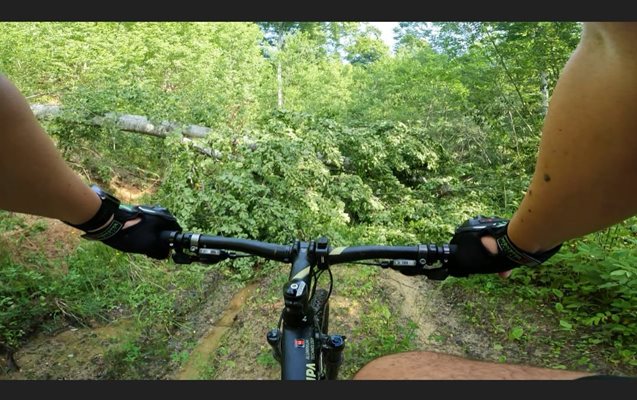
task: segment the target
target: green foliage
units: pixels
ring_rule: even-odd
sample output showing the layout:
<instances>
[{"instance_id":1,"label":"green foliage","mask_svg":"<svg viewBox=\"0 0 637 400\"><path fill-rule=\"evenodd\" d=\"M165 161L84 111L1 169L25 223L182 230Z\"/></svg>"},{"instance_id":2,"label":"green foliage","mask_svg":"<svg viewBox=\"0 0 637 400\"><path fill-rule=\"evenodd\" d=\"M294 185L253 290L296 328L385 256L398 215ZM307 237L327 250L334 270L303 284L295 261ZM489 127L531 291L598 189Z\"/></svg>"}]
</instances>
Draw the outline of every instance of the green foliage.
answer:
<instances>
[{"instance_id":1,"label":"green foliage","mask_svg":"<svg viewBox=\"0 0 637 400\"><path fill-rule=\"evenodd\" d=\"M20 228L27 228L27 225L22 217L18 214L7 212L0 209L0 232L6 232L14 230Z\"/></svg>"},{"instance_id":2,"label":"green foliage","mask_svg":"<svg viewBox=\"0 0 637 400\"><path fill-rule=\"evenodd\" d=\"M634 267L637 255L634 248L635 240L628 233L635 222L633 218L606 232L593 235L569 243L540 268L516 268L506 284L491 276L476 276L469 279L454 279L445 282L444 287L454 287L461 286L472 292L479 292L480 302L467 304L467 314L478 327L485 322L485 314L490 315L497 306L499 318L488 317L489 329L506 336L508 340L515 341L526 340L545 341L557 349L568 334L582 352L600 352L599 345L605 343L604 354L609 361L620 365L637 366L637 348L634 344L637 337L637 322L634 315L637 298L635 291L636 280ZM545 340L527 333L539 328L529 325L533 321L524 310L518 310L514 304L523 304L549 317L543 321L552 332ZM505 298L514 306L503 310L498 304L501 298ZM502 318L510 319L510 327L502 329ZM611 247L609 235L617 235L618 239ZM573 363L568 369L578 368Z\"/></svg>"},{"instance_id":3,"label":"green foliage","mask_svg":"<svg viewBox=\"0 0 637 400\"><path fill-rule=\"evenodd\" d=\"M403 122L414 121L422 121L426 127L442 120L452 120L460 116L465 106L464 101L467 91L458 80L458 72L449 67L446 56L436 54L429 46L414 50L398 52L395 57L382 58L372 64L355 67L352 89L358 95L353 99L348 118L358 121L362 121L366 124L381 120L395 120Z\"/></svg>"},{"instance_id":4,"label":"green foliage","mask_svg":"<svg viewBox=\"0 0 637 400\"><path fill-rule=\"evenodd\" d=\"M239 144L242 140L231 135L211 137L209 143L223 154L220 161L193 154L177 144L167 147L175 153L173 163L159 194L161 201L175 211L181 223L190 229L199 229L228 236L248 237L281 242L297 237L311 237L323 232L328 232L347 222L338 199L321 196L330 182L330 172L317 153L336 162L338 153L331 149L327 140L329 134L309 127L298 133L285 120L287 114L280 118L266 121L261 129L251 131L247 134L253 142L247 145Z\"/></svg>"},{"instance_id":5,"label":"green foliage","mask_svg":"<svg viewBox=\"0 0 637 400\"><path fill-rule=\"evenodd\" d=\"M267 348L264 352L259 353L256 358L256 361L259 365L270 368L278 366L278 362L274 357L272 353L272 349L271 348Z\"/></svg>"},{"instance_id":6,"label":"green foliage","mask_svg":"<svg viewBox=\"0 0 637 400\"><path fill-rule=\"evenodd\" d=\"M347 54L346 59L353 65L367 65L376 62L389 55L389 50L386 44L382 41L380 31L374 27L366 26L362 32L353 38L352 43L347 48Z\"/></svg>"},{"instance_id":7,"label":"green foliage","mask_svg":"<svg viewBox=\"0 0 637 400\"><path fill-rule=\"evenodd\" d=\"M524 334L524 330L520 327L515 327L510 331L509 335L509 339L514 340L519 340L523 335Z\"/></svg>"},{"instance_id":8,"label":"green foliage","mask_svg":"<svg viewBox=\"0 0 637 400\"><path fill-rule=\"evenodd\" d=\"M517 23L495 22L433 23L437 29L427 29L420 33L439 51L450 56L460 67L461 80L469 92L468 99L477 121L488 124L497 130L522 136L535 135L540 129L550 94L566 61L576 46L580 36L581 24L569 22L539 22Z\"/></svg>"},{"instance_id":9,"label":"green foliage","mask_svg":"<svg viewBox=\"0 0 637 400\"><path fill-rule=\"evenodd\" d=\"M396 54L390 55L374 30L358 22L289 22L247 23L64 22L0 23L0 71L14 81L31 102L63 104L63 117L42 122L70 164L88 179L107 182L136 179L156 189L147 200L169 207L185 229L285 243L293 238L310 239L326 234L334 244L447 242L458 224L477 214L512 215L523 196L533 170L545 107L561 69L578 41L581 25L569 22L401 23ZM180 318L175 305L179 290L193 289L185 309L202 299L203 268L177 272L142 257L119 254L99 244L84 243L65 260L52 260L36 252L17 260L5 250L0 253L0 341L14 348L40 326L65 320L81 325L92 319L106 320L110 311L124 307L135 316L140 328L118 349L108 354L115 376L146 376L137 366L146 357L180 361L184 354L166 352L165 334L149 335L148 330L168 332ZM551 260L551 268L514 271L511 289L478 277L452 283L468 291L477 288L487 298L531 299L548 304L555 334L582 337L587 344L611 347L613 362L635 365L637 321L634 316L637 286L634 220L606 232L570 244ZM173 132L165 140L121 131L113 126L96 127L86 122L110 112L146 116L155 124L163 121L208 126L213 131L195 144L219 151L219 158L202 155ZM374 303L358 332L366 341L354 349L362 358L408 349L413 327L396 328L397 321L383 304ZM533 339L535 327L519 318L505 323L492 311L484 313L503 343L523 344ZM227 278L247 280L263 265L245 259L233 261ZM23 220L7 213L0 220L0 233L28 229ZM373 290L372 273L361 272L368 282L352 286L353 296L367 296ZM266 366L273 360L264 352L257 361ZM277 90L282 89L283 107L278 106ZM582 355L582 366L591 361Z\"/></svg>"},{"instance_id":10,"label":"green foliage","mask_svg":"<svg viewBox=\"0 0 637 400\"><path fill-rule=\"evenodd\" d=\"M38 321L48 311L45 292L40 288L45 277L40 273L33 271L26 271L19 265L12 263L5 255L0 260L0 332L0 341L9 347L17 347L23 336L31 332L34 321Z\"/></svg>"},{"instance_id":11,"label":"green foliage","mask_svg":"<svg viewBox=\"0 0 637 400\"><path fill-rule=\"evenodd\" d=\"M613 344L616 350L615 359L637 366L637 348L635 344L637 336L637 320L634 313L637 302L637 252L634 247L637 242L634 238L627 238L622 245L607 249L592 241L583 240L577 242L571 247L556 254L554 262L559 264L559 268L546 274L542 279L559 288L556 310L561 314L560 325L566 330L577 329L591 332L593 336Z\"/></svg>"},{"instance_id":12,"label":"green foliage","mask_svg":"<svg viewBox=\"0 0 637 400\"><path fill-rule=\"evenodd\" d=\"M200 283L203 278L203 271L196 269L172 273L143 257L127 255L116 251L100 243L87 242L82 244L66 260L48 261L44 258L38 258L39 263L46 263L38 267L15 262L9 254L2 254L0 259L0 341L11 347L16 347L42 324L55 328L57 323L65 322L80 326L87 326L93 321L107 321L111 311L123 309L134 316L141 327L154 327L164 332L174 326L177 317L175 313L177 293L185 288L201 295ZM129 361L136 354L130 349L128 357ZM66 265L66 272L61 272L60 262Z\"/></svg>"},{"instance_id":13,"label":"green foliage","mask_svg":"<svg viewBox=\"0 0 637 400\"><path fill-rule=\"evenodd\" d=\"M429 174L437 167L438 155L426 146L427 130L414 129L400 123L383 123L367 128L347 128L335 122L298 113L280 112L262 121L259 128L246 133L247 139L231 135L211 135L208 143L223 154L219 160L192 153L175 141L167 143L173 162L159 193L159 200L175 212L183 226L228 236L246 237L281 242L300 237L305 239L327 234L338 241L355 240L346 233L359 224L380 225L403 231L403 240L414 241L415 237L402 227L409 221L422 220L427 206L412 194L422 175Z\"/></svg>"},{"instance_id":14,"label":"green foliage","mask_svg":"<svg viewBox=\"0 0 637 400\"><path fill-rule=\"evenodd\" d=\"M62 103L64 122L57 120L45 125L67 158L82 165L88 165L92 176L108 178L132 166L157 173L164 167L161 157L161 142L156 139L130 133L123 133L108 127L103 128L85 125L95 117L113 113L144 115L155 123L169 121L181 124L197 124L213 128L224 126L240 129L260 115L269 90L267 62L262 58L259 44L262 34L256 25L248 23L196 23L186 22L164 23L111 22L88 23L80 22L58 23L0 23L0 39L4 52L0 61L1 71L10 77L32 102ZM6 48L5 44L22 44Z\"/></svg>"},{"instance_id":15,"label":"green foliage","mask_svg":"<svg viewBox=\"0 0 637 400\"><path fill-rule=\"evenodd\" d=\"M289 38L286 42L286 46L279 56L278 60L282 65L283 94L284 100L283 109L291 111L304 112L333 118L345 114L351 100L350 86L353 78L350 66L342 63L339 58L326 55L320 46L320 42L307 33L300 33Z\"/></svg>"}]
</instances>

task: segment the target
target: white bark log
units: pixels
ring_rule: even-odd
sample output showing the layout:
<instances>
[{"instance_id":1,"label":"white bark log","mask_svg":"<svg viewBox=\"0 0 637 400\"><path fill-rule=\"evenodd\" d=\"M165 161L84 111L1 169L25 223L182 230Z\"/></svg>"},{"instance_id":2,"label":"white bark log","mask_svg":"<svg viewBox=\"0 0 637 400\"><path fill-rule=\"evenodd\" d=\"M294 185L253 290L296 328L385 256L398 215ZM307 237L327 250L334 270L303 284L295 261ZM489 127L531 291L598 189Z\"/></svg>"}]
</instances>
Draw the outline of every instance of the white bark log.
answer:
<instances>
[{"instance_id":1,"label":"white bark log","mask_svg":"<svg viewBox=\"0 0 637 400\"><path fill-rule=\"evenodd\" d=\"M87 121L88 124L103 126L112 123L121 130L163 137L167 136L170 132L176 132L188 137L195 138L204 138L211 130L210 128L198 125L181 125L173 122L165 121L154 123L144 116L112 113L108 113L103 116L94 117L91 121ZM31 108L36 118L40 119L57 116L62 112L62 107L58 105L42 104L32 104Z\"/></svg>"},{"instance_id":2,"label":"white bark log","mask_svg":"<svg viewBox=\"0 0 637 400\"><path fill-rule=\"evenodd\" d=\"M124 114L108 113L103 116L95 117L85 122L86 124L98 126L108 126L112 124L122 131L145 134L157 137L164 138L172 132L177 132L187 137L181 137L182 143L188 144L201 153L217 159L221 159L222 154L217 150L204 147L195 142L193 139L202 138L212 131L210 128L197 125L180 125L172 122L164 121L158 124L154 124L144 116ZM63 108L59 105L41 104L32 104L31 108L36 118L41 119L59 117ZM244 135L241 139L247 148L254 151L257 146L256 142L251 138ZM349 159L344 158L344 163L349 163Z\"/></svg>"},{"instance_id":3,"label":"white bark log","mask_svg":"<svg viewBox=\"0 0 637 400\"><path fill-rule=\"evenodd\" d=\"M119 129L123 131L146 134L162 138L173 132L177 132L188 137L183 137L181 141L191 146L201 153L217 159L221 159L221 154L218 150L207 148L196 143L191 138L203 138L212 130L207 127L196 125L186 125L182 126L178 124L166 121L155 124L150 121L145 116L109 113L103 116L95 117L86 123L91 125L104 126L112 124ZM62 107L58 105L42 104L32 104L31 108L36 118L41 119L54 117L58 117L61 113Z\"/></svg>"}]
</instances>

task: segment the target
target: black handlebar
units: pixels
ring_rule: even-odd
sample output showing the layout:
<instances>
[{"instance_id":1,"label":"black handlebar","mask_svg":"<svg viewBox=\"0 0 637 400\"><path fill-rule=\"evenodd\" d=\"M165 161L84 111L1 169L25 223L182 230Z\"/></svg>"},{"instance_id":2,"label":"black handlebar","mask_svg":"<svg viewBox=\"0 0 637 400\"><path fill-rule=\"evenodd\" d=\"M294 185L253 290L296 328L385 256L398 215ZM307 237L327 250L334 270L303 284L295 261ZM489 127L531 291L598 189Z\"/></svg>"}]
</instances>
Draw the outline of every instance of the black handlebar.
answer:
<instances>
[{"instance_id":1,"label":"black handlebar","mask_svg":"<svg viewBox=\"0 0 637 400\"><path fill-rule=\"evenodd\" d=\"M359 246L330 248L328 257L330 264L344 263L349 262L364 260L385 258L386 259L404 259L415 260L422 264L430 265L437 261L446 262L452 251L455 252L455 245L445 245L440 246L432 244L426 245L422 244L413 246Z\"/></svg>"},{"instance_id":2,"label":"black handlebar","mask_svg":"<svg viewBox=\"0 0 637 400\"><path fill-rule=\"evenodd\" d=\"M319 267L324 268L330 265L367 260L389 259L393 262L380 265L384 267L390 267L408 275L424 274L428 275L429 271L442 269L456 251L456 246L448 244L439 245L431 244L423 244L411 246L363 246L329 247L325 238L321 238L315 242L311 242L308 247L311 257L316 260ZM214 236L188 232L167 231L162 233L161 237L175 252L172 259L178 263L187 263L194 262L212 263L236 256L222 250L234 250L276 261L289 263L294 261L298 246L274 244L255 240ZM432 267L436 262L440 262L443 267Z\"/></svg>"},{"instance_id":3,"label":"black handlebar","mask_svg":"<svg viewBox=\"0 0 637 400\"><path fill-rule=\"evenodd\" d=\"M286 246L253 240L236 238L230 238L219 236L204 235L190 232L181 233L175 231L171 232L164 232L161 238L167 238L169 246L178 251L183 249L187 249L194 253L201 249L219 249L240 251L275 261L286 262L291 262L292 246Z\"/></svg>"}]
</instances>

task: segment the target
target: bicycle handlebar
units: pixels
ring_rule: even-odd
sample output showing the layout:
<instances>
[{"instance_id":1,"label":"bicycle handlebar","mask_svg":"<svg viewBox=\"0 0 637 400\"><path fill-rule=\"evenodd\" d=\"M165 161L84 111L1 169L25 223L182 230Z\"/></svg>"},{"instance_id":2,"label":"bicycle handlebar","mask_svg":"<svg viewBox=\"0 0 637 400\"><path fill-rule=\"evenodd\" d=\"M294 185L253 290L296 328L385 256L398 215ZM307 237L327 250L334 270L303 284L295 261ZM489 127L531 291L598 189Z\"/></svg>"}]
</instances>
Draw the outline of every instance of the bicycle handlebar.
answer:
<instances>
[{"instance_id":1,"label":"bicycle handlebar","mask_svg":"<svg viewBox=\"0 0 637 400\"><path fill-rule=\"evenodd\" d=\"M312 256L322 268L335 264L378 259L390 259L394 262L381 266L390 267L408 275L424 274L428 271L441 268L432 267L437 261L445 265L456 251L457 246L448 244L439 245L433 244L424 244L409 246L359 246L333 247L327 246L327 239L322 238L314 242L310 242L309 250ZM178 263L187 263L194 262L212 263L236 256L222 252L222 250L234 250L271 260L282 262L292 262L295 256L296 246L275 244L255 240L214 236L190 232L167 231L162 233L161 237L175 252L172 259ZM184 254L183 250L189 251L191 255Z\"/></svg>"},{"instance_id":2,"label":"bicycle handlebar","mask_svg":"<svg viewBox=\"0 0 637 400\"><path fill-rule=\"evenodd\" d=\"M390 259L406 259L415 260L424 265L430 265L437 261L446 262L449 257L455 250L456 246L446 244L441 246L433 244L422 244L411 246L358 246L330 248L328 258L331 264L342 263L381 258Z\"/></svg>"}]
</instances>

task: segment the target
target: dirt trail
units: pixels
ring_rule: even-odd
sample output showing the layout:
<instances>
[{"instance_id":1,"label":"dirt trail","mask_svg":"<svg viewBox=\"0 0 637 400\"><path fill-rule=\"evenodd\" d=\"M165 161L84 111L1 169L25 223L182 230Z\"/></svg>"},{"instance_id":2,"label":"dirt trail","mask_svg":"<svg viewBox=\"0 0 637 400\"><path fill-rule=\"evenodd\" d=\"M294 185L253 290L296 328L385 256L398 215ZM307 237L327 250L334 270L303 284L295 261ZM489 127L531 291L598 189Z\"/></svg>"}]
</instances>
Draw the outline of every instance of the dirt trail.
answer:
<instances>
[{"instance_id":1,"label":"dirt trail","mask_svg":"<svg viewBox=\"0 0 637 400\"><path fill-rule=\"evenodd\" d=\"M265 332L276 322L282 305L279 299L266 299L256 293L273 283L266 279L261 282L251 284L236 291L229 303L210 302L190 316L194 321L199 319L197 332L202 332L197 344L181 367L163 374L168 379L203 379L207 366L215 365L214 379L279 379L279 368L274 362L268 362L269 348L265 342ZM68 330L53 336L39 335L14 354L23 371L3 375L0 379L102 379L107 373L104 369L103 356L109 347L121 342L127 328L126 321L120 321L94 329L86 328ZM378 289L388 293L392 309L399 311L402 317L412 320L418 325L415 348L461 355L466 354L465 349L470 347L478 358L493 358L486 349L482 341L460 324L448 305L441 298L435 284L420 278L407 277L390 270L381 271ZM334 331L351 331L363 311L358 300L341 296L337 293L332 296L331 325ZM226 357L215 361L214 356L221 347ZM212 326L206 316L217 315ZM442 332L446 332L446 340L440 341Z\"/></svg>"},{"instance_id":2,"label":"dirt trail","mask_svg":"<svg viewBox=\"0 0 637 400\"><path fill-rule=\"evenodd\" d=\"M265 333L276 324L283 306L278 289L272 297L264 297L263 293L279 287L275 272L269 277L240 289L215 278L208 282L210 297L198 308L191 311L187 318L190 333L176 332L171 341L175 340L174 350L186 349L186 340L198 342L181 365L177 362L149 366L157 379L201 379L206 366L212 365L214 379L279 379L279 368L270 356L270 349L265 340ZM127 332L132 322L122 318L107 325L90 328L71 328L53 335L39 333L13 354L21 372L8 372L4 357L0 357L0 379L103 379L110 375L103 355L127 340ZM418 325L415 348L465 355L467 346L473 348L479 357L484 350L483 341L478 340L462 325L447 303L443 301L435 283L419 278L407 277L390 270L382 270L377 289L389 293L390 309L399 311L402 320L410 319ZM21 245L57 258L69 253L78 245L80 233L59 221L29 216L24 216L28 226L45 221L45 228L26 237ZM337 276L331 302L331 329L342 334L353 331L365 311L364 300L341 295L340 290L345 283ZM142 190L115 180L111 186L122 200L133 203L153 189ZM286 266L278 274L287 275ZM489 354L482 354L486 358L493 357Z\"/></svg>"},{"instance_id":3,"label":"dirt trail","mask_svg":"<svg viewBox=\"0 0 637 400\"><path fill-rule=\"evenodd\" d=\"M27 379L46 380L53 379L57 380L68 379L99 379L103 377L104 371L104 354L112 346L120 342L133 322L126 319L122 319L107 325L91 328L71 328L53 336L42 334L37 335L16 352L14 356L20 371L0 374L0 380L22 380Z\"/></svg>"},{"instance_id":4,"label":"dirt trail","mask_svg":"<svg viewBox=\"0 0 637 400\"><path fill-rule=\"evenodd\" d=\"M416 336L412 345L416 349L493 360L498 357L489 349L489 341L461 322L461 318L443 297L438 284L419 277L408 277L391 270L384 270L380 273L374 293L383 292L388 299L390 308L400 314L398 320L411 320L417 324ZM246 305L239 313L235 324L220 341L220 347L224 349L224 354L214 361L214 379L233 380L239 379L245 380L279 379L279 367L269 356L269 347L265 342L265 333L268 326L277 320L282 304L277 300L268 302L261 296L257 298L249 298ZM330 331L346 335L353 340L364 339L352 334L365 316L365 300L343 295L342 291L346 281L339 271L335 270L335 291L330 299ZM352 368L351 361L343 367ZM268 286L268 282L261 282L262 287Z\"/></svg>"},{"instance_id":5,"label":"dirt trail","mask_svg":"<svg viewBox=\"0 0 637 400\"><path fill-rule=\"evenodd\" d=\"M217 322L214 323L209 331L202 337L197 345L191 352L187 362L171 379L186 380L191 380L199 378L201 368L216 351L223 336L232 326L247 299L258 286L255 282L241 289L232 299L228 307L223 313Z\"/></svg>"},{"instance_id":6,"label":"dirt trail","mask_svg":"<svg viewBox=\"0 0 637 400\"><path fill-rule=\"evenodd\" d=\"M390 269L382 272L381 286L386 286L389 290L393 305L398 305L398 308L403 316L415 322L417 326L416 333L417 341L413 344L416 349L456 355L484 360L497 360L498 355L492 350L490 340L479 333L465 322L451 304L451 300L444 298L440 288L440 282L430 281L423 277L408 277Z\"/></svg>"}]
</instances>

